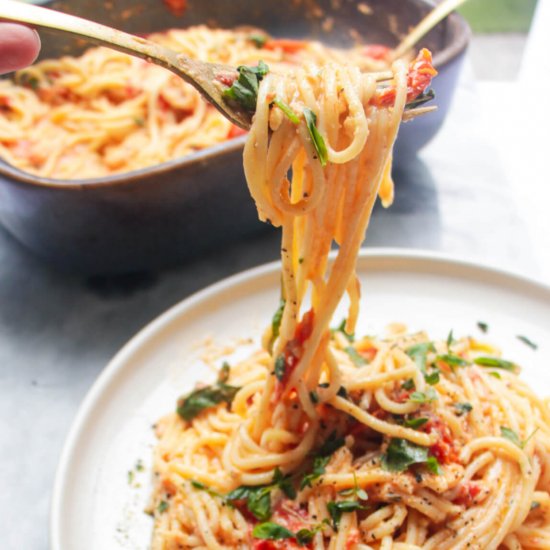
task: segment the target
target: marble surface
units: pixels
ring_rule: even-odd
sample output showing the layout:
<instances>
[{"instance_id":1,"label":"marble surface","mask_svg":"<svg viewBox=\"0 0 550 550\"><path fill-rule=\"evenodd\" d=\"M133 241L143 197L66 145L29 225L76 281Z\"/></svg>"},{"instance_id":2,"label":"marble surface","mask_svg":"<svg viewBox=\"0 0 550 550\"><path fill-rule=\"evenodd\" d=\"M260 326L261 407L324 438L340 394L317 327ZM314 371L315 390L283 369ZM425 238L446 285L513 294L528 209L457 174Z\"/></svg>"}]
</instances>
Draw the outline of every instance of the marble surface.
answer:
<instances>
[{"instance_id":1,"label":"marble surface","mask_svg":"<svg viewBox=\"0 0 550 550\"><path fill-rule=\"evenodd\" d=\"M0 515L3 527L0 531L0 547L4 550L45 550L48 546L48 513L55 470L65 436L81 400L99 373L119 348L139 329L171 305L207 285L246 268L278 258L278 234L271 231L167 272L114 279L87 280L54 271L26 252L4 232L0 230L0 446ZM537 253L531 247L491 141L478 125L480 115L474 82L466 73L456 98L450 119L436 140L425 149L419 158L395 170L396 200L392 209L375 208L366 246L390 246L439 250L537 276Z\"/></svg>"}]
</instances>

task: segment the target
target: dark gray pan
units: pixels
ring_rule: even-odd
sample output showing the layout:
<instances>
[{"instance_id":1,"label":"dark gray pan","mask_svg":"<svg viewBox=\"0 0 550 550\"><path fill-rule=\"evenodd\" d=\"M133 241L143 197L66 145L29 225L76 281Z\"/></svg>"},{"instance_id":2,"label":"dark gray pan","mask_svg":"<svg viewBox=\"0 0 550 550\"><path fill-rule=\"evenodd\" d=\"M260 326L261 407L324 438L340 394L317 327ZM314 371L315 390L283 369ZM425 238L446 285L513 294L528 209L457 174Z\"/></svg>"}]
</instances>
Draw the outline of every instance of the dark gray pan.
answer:
<instances>
[{"instance_id":1,"label":"dark gray pan","mask_svg":"<svg viewBox=\"0 0 550 550\"><path fill-rule=\"evenodd\" d=\"M119 175L70 182L36 177L22 172L0 161L0 223L21 242L42 258L64 268L88 274L103 274L155 269L177 264L201 253L262 230L244 181L242 159L244 136L185 157L141 170ZM76 2L49 2L47 6L99 21L138 34L204 23L228 28L241 25L255 25L266 29L275 36L318 39L329 45L352 46L354 37L360 36L365 43L397 44L397 34L405 34L433 5L426 0L370 0L363 2L344 0L188 0L185 14L176 17L161 0L113 0L102 2L88 0ZM402 126L398 140L395 162L414 154L437 133L448 110L469 36L468 26L460 16L453 15L434 29L419 45L431 48L440 74L434 82L438 111ZM64 54L77 54L87 47L85 43L60 34L42 32L42 58L58 57ZM365 15L359 4L370 6L373 14ZM332 18L332 29L326 33L326 18Z\"/></svg>"}]
</instances>

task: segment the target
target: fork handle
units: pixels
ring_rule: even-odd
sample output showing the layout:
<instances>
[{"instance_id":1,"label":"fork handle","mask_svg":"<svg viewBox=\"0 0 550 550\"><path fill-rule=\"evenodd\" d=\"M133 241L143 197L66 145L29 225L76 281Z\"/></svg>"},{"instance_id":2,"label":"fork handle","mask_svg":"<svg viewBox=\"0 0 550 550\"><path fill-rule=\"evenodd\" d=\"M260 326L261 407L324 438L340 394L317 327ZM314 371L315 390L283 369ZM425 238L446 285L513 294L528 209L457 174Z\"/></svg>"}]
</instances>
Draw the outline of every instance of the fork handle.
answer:
<instances>
[{"instance_id":1,"label":"fork handle","mask_svg":"<svg viewBox=\"0 0 550 550\"><path fill-rule=\"evenodd\" d=\"M143 38L135 36L113 28L62 12L14 0L0 0L0 19L29 24L33 26L43 27L60 31L83 38L94 43L105 46L136 56L163 66L170 69L177 62L174 52Z\"/></svg>"}]
</instances>

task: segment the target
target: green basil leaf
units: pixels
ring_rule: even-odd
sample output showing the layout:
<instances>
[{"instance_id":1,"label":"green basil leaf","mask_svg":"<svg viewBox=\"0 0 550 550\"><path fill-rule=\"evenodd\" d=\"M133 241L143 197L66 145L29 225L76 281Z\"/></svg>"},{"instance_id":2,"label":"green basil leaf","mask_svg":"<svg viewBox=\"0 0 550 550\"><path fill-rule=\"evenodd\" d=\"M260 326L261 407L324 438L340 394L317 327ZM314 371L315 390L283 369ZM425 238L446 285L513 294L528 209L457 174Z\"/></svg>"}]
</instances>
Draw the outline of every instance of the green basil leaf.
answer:
<instances>
[{"instance_id":1,"label":"green basil leaf","mask_svg":"<svg viewBox=\"0 0 550 550\"><path fill-rule=\"evenodd\" d=\"M413 100L412 100L405 105L405 110L407 110L419 107L435 98L435 93L432 88L428 90L423 92Z\"/></svg>"},{"instance_id":2,"label":"green basil leaf","mask_svg":"<svg viewBox=\"0 0 550 550\"><path fill-rule=\"evenodd\" d=\"M293 109L279 98L274 98L273 102L284 114L293 124L297 125L300 123L300 119L298 115L292 110Z\"/></svg>"},{"instance_id":3,"label":"green basil leaf","mask_svg":"<svg viewBox=\"0 0 550 550\"><path fill-rule=\"evenodd\" d=\"M337 436L337 432L334 430L327 439L321 446L318 450L317 453L318 456L328 456L333 454L337 450L345 444L345 438Z\"/></svg>"},{"instance_id":4,"label":"green basil leaf","mask_svg":"<svg viewBox=\"0 0 550 550\"><path fill-rule=\"evenodd\" d=\"M383 469L392 472L400 472L405 470L410 466L414 464L423 463L427 462L428 458L428 448L417 445L404 439L396 438L392 438L385 454L382 455L381 464Z\"/></svg>"},{"instance_id":5,"label":"green basil leaf","mask_svg":"<svg viewBox=\"0 0 550 550\"><path fill-rule=\"evenodd\" d=\"M427 355L430 352L435 352L434 346L432 342L426 342L413 345L406 350L406 354L413 359L421 372L425 374L426 373Z\"/></svg>"},{"instance_id":6,"label":"green basil leaf","mask_svg":"<svg viewBox=\"0 0 550 550\"><path fill-rule=\"evenodd\" d=\"M202 483L191 479L191 483L192 487L198 490L201 490L211 495L211 496L220 498L225 499L225 497L219 493Z\"/></svg>"},{"instance_id":7,"label":"green basil leaf","mask_svg":"<svg viewBox=\"0 0 550 550\"><path fill-rule=\"evenodd\" d=\"M436 362L441 361L449 365L452 369L455 367L464 367L469 366L470 362L456 355L452 354L443 354L436 356Z\"/></svg>"},{"instance_id":8,"label":"green basil leaf","mask_svg":"<svg viewBox=\"0 0 550 550\"><path fill-rule=\"evenodd\" d=\"M516 445L521 448L523 448L523 446L521 441L517 433L511 429L506 427L501 426L501 436L507 439Z\"/></svg>"},{"instance_id":9,"label":"green basil leaf","mask_svg":"<svg viewBox=\"0 0 550 550\"><path fill-rule=\"evenodd\" d=\"M316 126L317 118L316 114L310 108L304 108L303 113L313 145L315 149L319 160L322 166L325 167L328 161L328 152L323 138Z\"/></svg>"},{"instance_id":10,"label":"green basil leaf","mask_svg":"<svg viewBox=\"0 0 550 550\"><path fill-rule=\"evenodd\" d=\"M240 388L219 382L215 385L209 386L195 390L184 396L180 397L177 404L177 413L185 420L190 421L204 410L214 407L223 402L231 403Z\"/></svg>"},{"instance_id":11,"label":"green basil leaf","mask_svg":"<svg viewBox=\"0 0 550 550\"><path fill-rule=\"evenodd\" d=\"M367 362L359 353L353 346L348 346L344 349L356 367L361 367L367 364Z\"/></svg>"},{"instance_id":12,"label":"green basil leaf","mask_svg":"<svg viewBox=\"0 0 550 550\"><path fill-rule=\"evenodd\" d=\"M449 351L451 347L454 342L453 332L452 328L449 333L446 342L447 348Z\"/></svg>"},{"instance_id":13,"label":"green basil leaf","mask_svg":"<svg viewBox=\"0 0 550 550\"><path fill-rule=\"evenodd\" d=\"M438 475L442 475L443 471L436 457L432 456L429 456L426 462L426 466L428 470L432 473Z\"/></svg>"},{"instance_id":14,"label":"green basil leaf","mask_svg":"<svg viewBox=\"0 0 550 550\"><path fill-rule=\"evenodd\" d=\"M339 491L339 494L346 497L350 497L354 496L360 500L368 500L368 495L365 490L361 489L358 485L355 471L353 472L354 486L350 488Z\"/></svg>"},{"instance_id":15,"label":"green basil leaf","mask_svg":"<svg viewBox=\"0 0 550 550\"><path fill-rule=\"evenodd\" d=\"M414 380L411 378L403 382L401 387L405 390L410 390L415 389L415 387Z\"/></svg>"},{"instance_id":16,"label":"green basil leaf","mask_svg":"<svg viewBox=\"0 0 550 550\"><path fill-rule=\"evenodd\" d=\"M271 496L269 487L262 490L254 491L249 494L247 501L247 508L258 520L263 521L268 520L271 516Z\"/></svg>"},{"instance_id":17,"label":"green basil leaf","mask_svg":"<svg viewBox=\"0 0 550 550\"><path fill-rule=\"evenodd\" d=\"M459 416L461 416L470 412L473 408L473 407L470 403L466 402L461 402L453 404L455 408L458 412Z\"/></svg>"},{"instance_id":18,"label":"green basil leaf","mask_svg":"<svg viewBox=\"0 0 550 550\"><path fill-rule=\"evenodd\" d=\"M230 374L230 367L229 363L225 362L223 362L222 366L218 374L218 382L222 384L226 384L228 381Z\"/></svg>"},{"instance_id":19,"label":"green basil leaf","mask_svg":"<svg viewBox=\"0 0 550 550\"><path fill-rule=\"evenodd\" d=\"M269 70L266 64L261 60L256 67L242 66L237 67L238 75L237 79L233 82L232 86L225 90L222 94L224 98L235 101L248 111L255 111L256 106L259 83Z\"/></svg>"},{"instance_id":20,"label":"green basil leaf","mask_svg":"<svg viewBox=\"0 0 550 550\"><path fill-rule=\"evenodd\" d=\"M229 501L233 501L246 500L250 492L250 491L257 490L257 487L244 486L240 486L227 494L225 498Z\"/></svg>"},{"instance_id":21,"label":"green basil leaf","mask_svg":"<svg viewBox=\"0 0 550 550\"><path fill-rule=\"evenodd\" d=\"M272 322L271 325L272 329L271 338L269 344L269 350L272 351L273 345L275 341L278 337L280 333L280 327L286 302L284 299L281 299L278 307L272 318Z\"/></svg>"},{"instance_id":22,"label":"green basil leaf","mask_svg":"<svg viewBox=\"0 0 550 550\"><path fill-rule=\"evenodd\" d=\"M337 396L341 397L345 399L348 399L348 394L346 389L344 386L340 386L337 392Z\"/></svg>"},{"instance_id":23,"label":"green basil leaf","mask_svg":"<svg viewBox=\"0 0 550 550\"><path fill-rule=\"evenodd\" d=\"M331 457L329 456L325 456L323 457L316 457L313 462L312 471L304 476L302 480L300 485L300 489L303 489L307 487L312 487L313 482L320 478L325 472L326 467Z\"/></svg>"},{"instance_id":24,"label":"green basil leaf","mask_svg":"<svg viewBox=\"0 0 550 550\"><path fill-rule=\"evenodd\" d=\"M280 525L273 522L265 522L256 525L252 532L253 537L264 540L282 540L286 539L295 538L295 534L286 528Z\"/></svg>"},{"instance_id":25,"label":"green basil leaf","mask_svg":"<svg viewBox=\"0 0 550 550\"><path fill-rule=\"evenodd\" d=\"M157 508L158 513L161 514L165 512L169 508L169 504L167 501L163 500L161 500Z\"/></svg>"},{"instance_id":26,"label":"green basil leaf","mask_svg":"<svg viewBox=\"0 0 550 550\"><path fill-rule=\"evenodd\" d=\"M316 533L315 531L310 529L302 528L296 534L296 540L300 546L305 546L309 544L313 539Z\"/></svg>"},{"instance_id":27,"label":"green basil leaf","mask_svg":"<svg viewBox=\"0 0 550 550\"><path fill-rule=\"evenodd\" d=\"M538 345L531 340L525 336L521 335L516 335L517 339L519 340L531 348L531 349L536 350L538 349Z\"/></svg>"},{"instance_id":28,"label":"green basil leaf","mask_svg":"<svg viewBox=\"0 0 550 550\"><path fill-rule=\"evenodd\" d=\"M478 357L474 359L474 363L481 366L486 367L497 368L514 372L517 370L517 366L513 363L509 361L498 358L492 357Z\"/></svg>"},{"instance_id":29,"label":"green basil leaf","mask_svg":"<svg viewBox=\"0 0 550 550\"><path fill-rule=\"evenodd\" d=\"M296 499L296 491L292 483L290 475L284 475L278 467L274 470L273 484L275 485L290 499Z\"/></svg>"},{"instance_id":30,"label":"green basil leaf","mask_svg":"<svg viewBox=\"0 0 550 550\"><path fill-rule=\"evenodd\" d=\"M489 372L489 375L494 377L495 378L500 379L498 380L502 379L501 375L497 372L495 371L491 371L493 372Z\"/></svg>"},{"instance_id":31,"label":"green basil leaf","mask_svg":"<svg viewBox=\"0 0 550 550\"><path fill-rule=\"evenodd\" d=\"M347 339L349 342L353 342L355 338L355 334L351 334L347 333L345 329L347 321L345 317L338 326L334 329L332 329L332 332L339 332L343 334Z\"/></svg>"},{"instance_id":32,"label":"green basil leaf","mask_svg":"<svg viewBox=\"0 0 550 550\"><path fill-rule=\"evenodd\" d=\"M424 375L425 380L427 384L432 385L439 383L440 379L440 370L436 368L431 372Z\"/></svg>"},{"instance_id":33,"label":"green basil leaf","mask_svg":"<svg viewBox=\"0 0 550 550\"><path fill-rule=\"evenodd\" d=\"M229 502L240 501L245 501L248 511L261 521L267 521L271 516L271 491L274 486L240 486L226 495L225 499Z\"/></svg>"},{"instance_id":34,"label":"green basil leaf","mask_svg":"<svg viewBox=\"0 0 550 550\"><path fill-rule=\"evenodd\" d=\"M480 321L476 323L478 327L483 333L487 333L489 328L489 326L487 323Z\"/></svg>"},{"instance_id":35,"label":"green basil leaf","mask_svg":"<svg viewBox=\"0 0 550 550\"><path fill-rule=\"evenodd\" d=\"M268 38L266 35L258 33L254 33L250 35L249 35L248 39L258 48L262 48L265 44L267 42Z\"/></svg>"},{"instance_id":36,"label":"green basil leaf","mask_svg":"<svg viewBox=\"0 0 550 550\"><path fill-rule=\"evenodd\" d=\"M425 417L416 417L418 418L409 419L404 421L404 426L415 429L417 429L425 424L429 421L429 419Z\"/></svg>"},{"instance_id":37,"label":"green basil leaf","mask_svg":"<svg viewBox=\"0 0 550 550\"><path fill-rule=\"evenodd\" d=\"M281 382L283 381L285 375L286 369L286 365L284 355L279 355L276 360L275 363L274 368L274 372L277 379Z\"/></svg>"},{"instance_id":38,"label":"green basil leaf","mask_svg":"<svg viewBox=\"0 0 550 550\"><path fill-rule=\"evenodd\" d=\"M333 526L335 530L338 530L339 525L343 513L347 513L359 510L367 509L360 502L356 501L332 501L327 503L327 509L332 520Z\"/></svg>"},{"instance_id":39,"label":"green basil leaf","mask_svg":"<svg viewBox=\"0 0 550 550\"><path fill-rule=\"evenodd\" d=\"M437 392L432 388L427 388L426 392L422 392L416 391L411 394L408 401L424 404L433 402L437 400L438 398Z\"/></svg>"}]
</instances>

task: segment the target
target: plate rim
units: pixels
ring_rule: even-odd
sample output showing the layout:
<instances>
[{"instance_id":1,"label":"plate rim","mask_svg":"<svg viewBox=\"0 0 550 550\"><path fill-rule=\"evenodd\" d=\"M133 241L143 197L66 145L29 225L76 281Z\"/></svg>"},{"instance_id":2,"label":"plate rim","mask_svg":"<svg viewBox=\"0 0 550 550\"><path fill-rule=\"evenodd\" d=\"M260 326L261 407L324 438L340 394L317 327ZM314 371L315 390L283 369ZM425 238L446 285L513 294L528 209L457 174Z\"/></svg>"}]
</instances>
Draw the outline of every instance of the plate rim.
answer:
<instances>
[{"instance_id":1,"label":"plate rim","mask_svg":"<svg viewBox=\"0 0 550 550\"><path fill-rule=\"evenodd\" d=\"M213 295L249 281L272 273L280 268L280 260L275 260L237 273L204 287L176 303L158 315L132 336L115 354L101 371L84 396L65 436L55 473L52 493L50 501L49 528L50 550L64 550L61 545L62 507L68 471L72 457L77 450L79 435L93 410L96 402L101 396L104 390L123 368L128 358L165 326L178 317ZM524 288L545 294L550 298L550 284L526 275L518 273L506 268L486 264L475 259L431 250L398 248L394 247L370 247L360 249L359 259L385 260L411 262L434 263L441 267L458 267L474 275L485 274Z\"/></svg>"}]
</instances>

